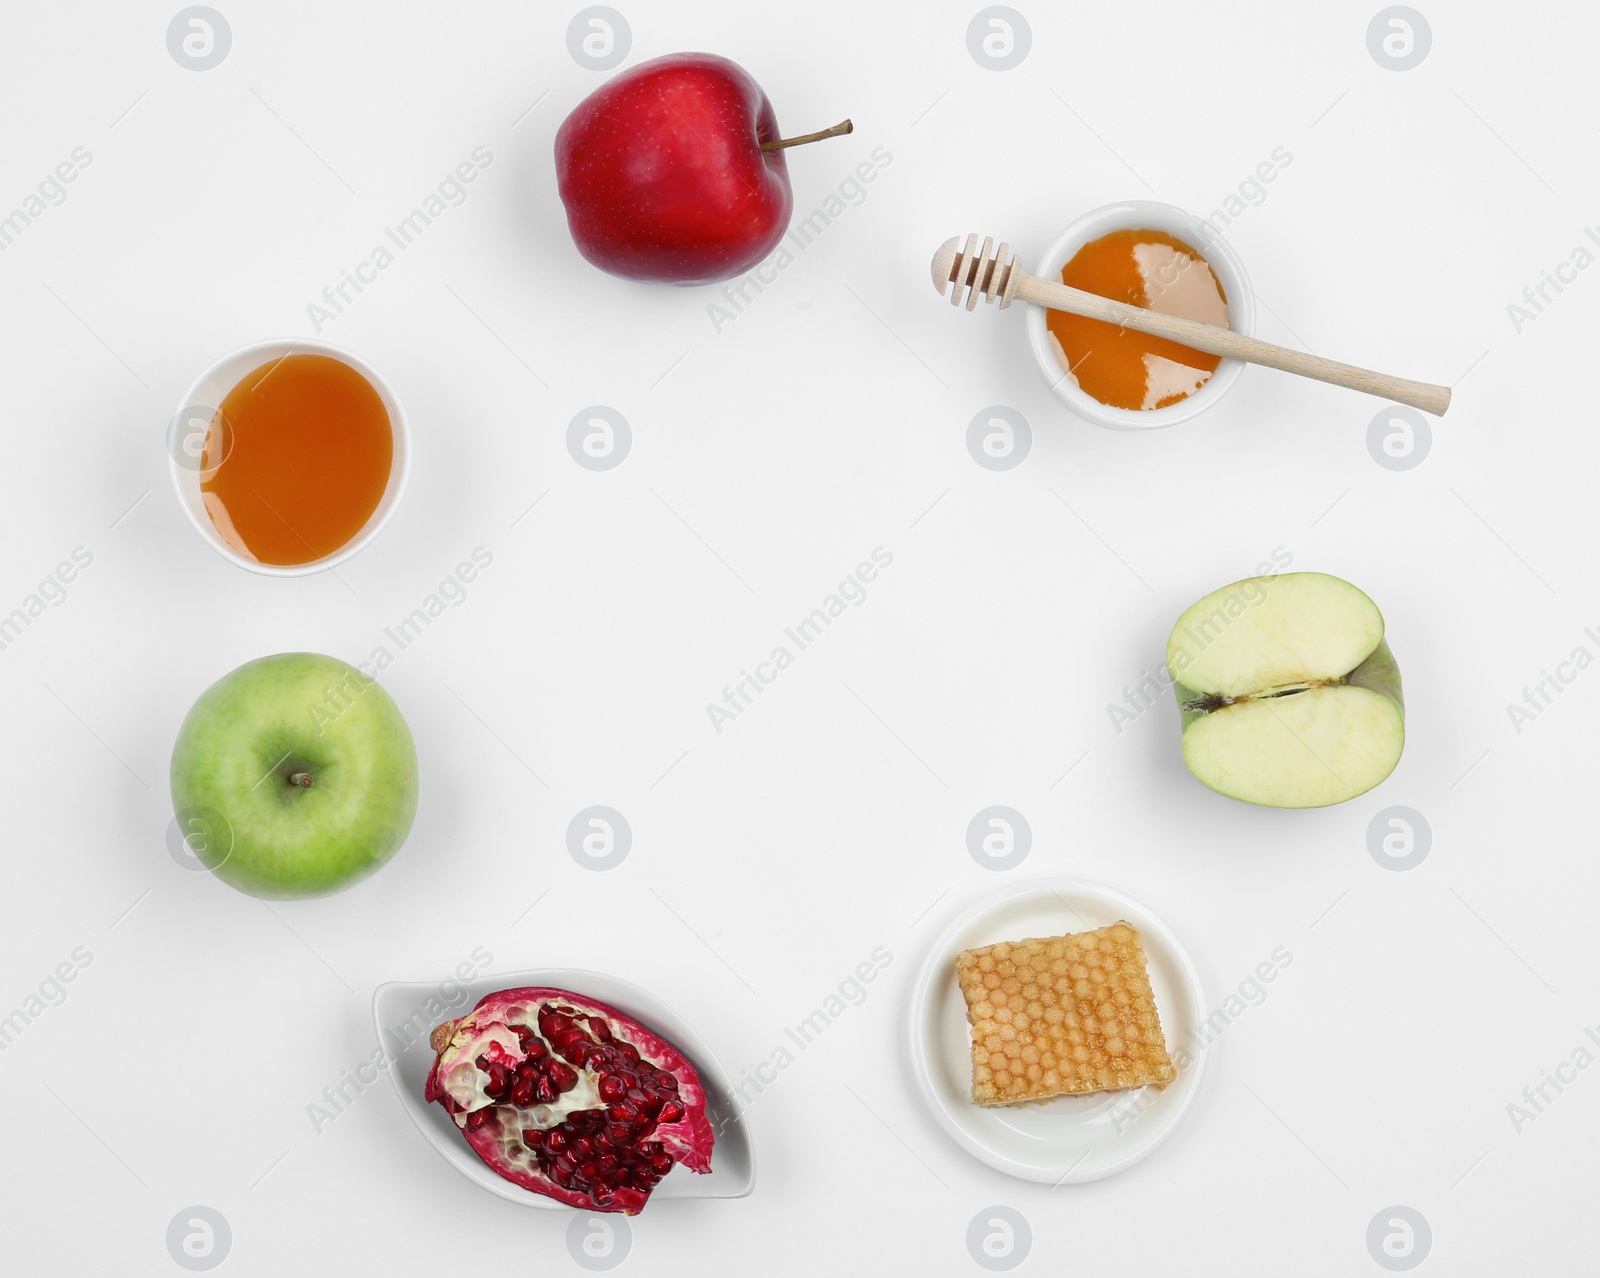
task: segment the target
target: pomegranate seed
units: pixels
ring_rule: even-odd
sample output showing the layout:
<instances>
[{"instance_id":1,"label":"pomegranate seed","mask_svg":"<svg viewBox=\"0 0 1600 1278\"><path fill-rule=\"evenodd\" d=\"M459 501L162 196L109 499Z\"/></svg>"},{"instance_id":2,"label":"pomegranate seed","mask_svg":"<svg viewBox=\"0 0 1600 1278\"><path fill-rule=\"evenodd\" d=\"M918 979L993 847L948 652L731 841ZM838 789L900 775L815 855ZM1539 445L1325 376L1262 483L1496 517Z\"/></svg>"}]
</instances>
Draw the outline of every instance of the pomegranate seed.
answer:
<instances>
[{"instance_id":1,"label":"pomegranate seed","mask_svg":"<svg viewBox=\"0 0 1600 1278\"><path fill-rule=\"evenodd\" d=\"M511 1089L510 1096L512 1103L520 1107L526 1107L533 1103L535 1092L535 1080L525 1077L519 1077Z\"/></svg>"},{"instance_id":2,"label":"pomegranate seed","mask_svg":"<svg viewBox=\"0 0 1600 1278\"><path fill-rule=\"evenodd\" d=\"M547 1075L558 1091L566 1091L575 1086L578 1080L578 1075L571 1067L557 1061Z\"/></svg>"},{"instance_id":3,"label":"pomegranate seed","mask_svg":"<svg viewBox=\"0 0 1600 1278\"><path fill-rule=\"evenodd\" d=\"M605 1021L591 1016L588 1023L592 1034L600 1043L611 1043L613 1036L610 1027Z\"/></svg>"},{"instance_id":4,"label":"pomegranate seed","mask_svg":"<svg viewBox=\"0 0 1600 1278\"><path fill-rule=\"evenodd\" d=\"M579 1167L579 1171L585 1180L593 1181L597 1177L599 1170L597 1164L591 1161L583 1164Z\"/></svg>"},{"instance_id":5,"label":"pomegranate seed","mask_svg":"<svg viewBox=\"0 0 1600 1278\"><path fill-rule=\"evenodd\" d=\"M547 1057L548 1049L542 1040L535 1038L524 1048L528 1061L537 1061Z\"/></svg>"},{"instance_id":6,"label":"pomegranate seed","mask_svg":"<svg viewBox=\"0 0 1600 1278\"><path fill-rule=\"evenodd\" d=\"M612 1107L611 1114L613 1121L621 1125L627 1125L636 1121L638 1117L638 1110L631 1104L625 1102L616 1104Z\"/></svg>"},{"instance_id":7,"label":"pomegranate seed","mask_svg":"<svg viewBox=\"0 0 1600 1278\"><path fill-rule=\"evenodd\" d=\"M543 1133L538 1129L525 1129L522 1134L523 1142L531 1149L539 1149L543 1141Z\"/></svg>"},{"instance_id":8,"label":"pomegranate seed","mask_svg":"<svg viewBox=\"0 0 1600 1278\"><path fill-rule=\"evenodd\" d=\"M546 1147L552 1150L559 1151L565 1148L568 1142L567 1134L560 1126L550 1130L545 1134L544 1141Z\"/></svg>"},{"instance_id":9,"label":"pomegranate seed","mask_svg":"<svg viewBox=\"0 0 1600 1278\"><path fill-rule=\"evenodd\" d=\"M637 1061L641 1058L638 1049L629 1043L624 1042L619 1045L621 1053L630 1061Z\"/></svg>"},{"instance_id":10,"label":"pomegranate seed","mask_svg":"<svg viewBox=\"0 0 1600 1278\"><path fill-rule=\"evenodd\" d=\"M573 1143L572 1148L577 1156L588 1156L594 1152L594 1142L590 1137L585 1135L577 1138Z\"/></svg>"},{"instance_id":11,"label":"pomegranate seed","mask_svg":"<svg viewBox=\"0 0 1600 1278\"><path fill-rule=\"evenodd\" d=\"M489 1062L487 1057L483 1055L479 1055L474 1062L477 1068L486 1072L489 1070Z\"/></svg>"},{"instance_id":12,"label":"pomegranate seed","mask_svg":"<svg viewBox=\"0 0 1600 1278\"><path fill-rule=\"evenodd\" d=\"M669 1102L663 1105L659 1117L659 1121L664 1124L672 1123L680 1120L686 1112L681 1105L675 1102Z\"/></svg>"},{"instance_id":13,"label":"pomegranate seed","mask_svg":"<svg viewBox=\"0 0 1600 1278\"><path fill-rule=\"evenodd\" d=\"M663 1153L652 1156L650 1160L651 1170L660 1175L665 1175L672 1167L672 1159Z\"/></svg>"},{"instance_id":14,"label":"pomegranate seed","mask_svg":"<svg viewBox=\"0 0 1600 1278\"><path fill-rule=\"evenodd\" d=\"M489 1116L490 1111L486 1109L481 1109L469 1113L466 1120L466 1130L471 1131L476 1131L482 1128Z\"/></svg>"},{"instance_id":15,"label":"pomegranate seed","mask_svg":"<svg viewBox=\"0 0 1600 1278\"><path fill-rule=\"evenodd\" d=\"M548 1077L541 1076L536 1079L534 1085L534 1099L540 1103L547 1104L553 1102L556 1098L558 1093L554 1085Z\"/></svg>"},{"instance_id":16,"label":"pomegranate seed","mask_svg":"<svg viewBox=\"0 0 1600 1278\"><path fill-rule=\"evenodd\" d=\"M654 1115L659 1109L662 1103L660 1098L642 1090L633 1089L628 1092L628 1100L638 1108L642 1116L648 1117Z\"/></svg>"},{"instance_id":17,"label":"pomegranate seed","mask_svg":"<svg viewBox=\"0 0 1600 1278\"><path fill-rule=\"evenodd\" d=\"M609 1105L622 1099L626 1091L625 1085L620 1078L614 1075L602 1077L599 1084L598 1091L601 1099Z\"/></svg>"}]
</instances>

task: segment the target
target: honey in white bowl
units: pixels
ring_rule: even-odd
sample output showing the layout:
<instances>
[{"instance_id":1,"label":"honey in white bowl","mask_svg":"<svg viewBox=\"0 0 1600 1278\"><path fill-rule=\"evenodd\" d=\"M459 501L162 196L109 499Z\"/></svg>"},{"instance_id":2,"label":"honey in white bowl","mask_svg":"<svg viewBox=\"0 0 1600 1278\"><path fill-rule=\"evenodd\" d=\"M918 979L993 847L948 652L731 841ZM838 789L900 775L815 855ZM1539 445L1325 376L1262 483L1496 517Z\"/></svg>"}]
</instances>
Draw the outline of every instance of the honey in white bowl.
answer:
<instances>
[{"instance_id":1,"label":"honey in white bowl","mask_svg":"<svg viewBox=\"0 0 1600 1278\"><path fill-rule=\"evenodd\" d=\"M394 428L382 397L361 373L341 360L320 354L290 354L251 370L225 397L207 435L201 466L201 490L205 509L220 536L237 552L258 562L278 566L302 565L329 557L359 535L374 514L388 486L394 459Z\"/></svg>"},{"instance_id":2,"label":"honey in white bowl","mask_svg":"<svg viewBox=\"0 0 1600 1278\"><path fill-rule=\"evenodd\" d=\"M1137 333L1106 322L1049 310L1045 319L1059 360L1083 391L1105 405L1144 412L1178 403L1202 387L1217 369L1220 359L1166 339ZM1068 286L1154 311L1228 328L1227 298L1219 279L1200 252L1182 240L1159 230L1118 230L1083 245L1061 270L1061 280Z\"/></svg>"}]
</instances>

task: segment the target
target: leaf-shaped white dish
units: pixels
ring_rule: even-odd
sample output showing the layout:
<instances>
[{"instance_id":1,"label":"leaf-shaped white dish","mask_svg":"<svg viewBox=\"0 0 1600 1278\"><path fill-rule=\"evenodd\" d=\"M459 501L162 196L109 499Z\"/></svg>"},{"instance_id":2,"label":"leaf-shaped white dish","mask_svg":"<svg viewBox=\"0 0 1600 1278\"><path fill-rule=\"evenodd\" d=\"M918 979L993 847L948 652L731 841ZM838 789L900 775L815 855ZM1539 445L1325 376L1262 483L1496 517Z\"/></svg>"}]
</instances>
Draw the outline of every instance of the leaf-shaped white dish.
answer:
<instances>
[{"instance_id":1,"label":"leaf-shaped white dish","mask_svg":"<svg viewBox=\"0 0 1600 1278\"><path fill-rule=\"evenodd\" d=\"M557 1200L532 1193L494 1173L473 1151L442 1106L424 1101L425 1081L435 1059L427 1038L438 1021L461 1016L487 994L517 986L542 986L566 989L610 1005L670 1041L693 1062L706 1092L708 1116L716 1133L709 1174L696 1174L677 1166L656 1187L650 1201L678 1198L742 1198L754 1191L754 1149L747 1116L740 1109L728 1075L699 1034L669 1007L647 991L612 976L579 969L540 969L494 975L448 985L456 997L448 998L442 982L388 982L374 992L373 1013L379 1042L392 1062L388 1072L409 1115L434 1149L462 1174L503 1199L530 1207L573 1210Z\"/></svg>"}]
</instances>

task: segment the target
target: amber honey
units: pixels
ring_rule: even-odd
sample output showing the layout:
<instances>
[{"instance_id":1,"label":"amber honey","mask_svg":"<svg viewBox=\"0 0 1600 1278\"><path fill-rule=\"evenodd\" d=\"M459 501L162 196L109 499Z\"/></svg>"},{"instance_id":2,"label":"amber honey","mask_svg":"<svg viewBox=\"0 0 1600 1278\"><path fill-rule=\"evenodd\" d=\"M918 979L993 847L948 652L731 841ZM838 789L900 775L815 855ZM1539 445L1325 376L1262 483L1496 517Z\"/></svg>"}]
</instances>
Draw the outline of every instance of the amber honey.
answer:
<instances>
[{"instance_id":1,"label":"amber honey","mask_svg":"<svg viewBox=\"0 0 1600 1278\"><path fill-rule=\"evenodd\" d=\"M381 396L360 372L342 361L323 355L293 354L265 364L245 376L225 397L208 432L202 462L202 491L205 508L221 536L237 550L261 563L282 566L305 564L333 554L360 533L376 509L388 485L394 452L393 426Z\"/></svg>"},{"instance_id":2,"label":"amber honey","mask_svg":"<svg viewBox=\"0 0 1600 1278\"><path fill-rule=\"evenodd\" d=\"M1220 359L1165 339L1135 333L1112 324L1050 310L1046 323L1059 348L1057 353L1081 389L1103 404L1131 410L1151 410L1177 403L1204 385L1217 368ZM1177 237L1153 230L1119 230L1084 245L1061 270L1063 284L1144 308L1227 328L1227 301L1223 288L1201 253Z\"/></svg>"}]
</instances>

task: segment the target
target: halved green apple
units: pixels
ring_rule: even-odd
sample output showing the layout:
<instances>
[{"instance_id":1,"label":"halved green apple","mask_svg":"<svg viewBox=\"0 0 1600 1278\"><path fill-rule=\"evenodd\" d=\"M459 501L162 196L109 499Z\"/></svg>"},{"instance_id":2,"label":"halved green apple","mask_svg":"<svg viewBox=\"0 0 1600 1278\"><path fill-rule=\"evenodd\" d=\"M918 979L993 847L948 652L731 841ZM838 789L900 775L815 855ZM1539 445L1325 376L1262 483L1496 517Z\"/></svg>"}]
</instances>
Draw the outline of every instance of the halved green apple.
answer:
<instances>
[{"instance_id":1,"label":"halved green apple","mask_svg":"<svg viewBox=\"0 0 1600 1278\"><path fill-rule=\"evenodd\" d=\"M1405 743L1400 673L1384 637L1384 619L1371 599L1353 585L1329 574L1303 572L1242 580L1210 593L1181 614L1169 638L1166 657L1182 716L1184 763L1202 783L1224 795L1260 805L1293 808L1326 806L1356 797L1382 782L1396 766Z\"/></svg>"}]
</instances>

